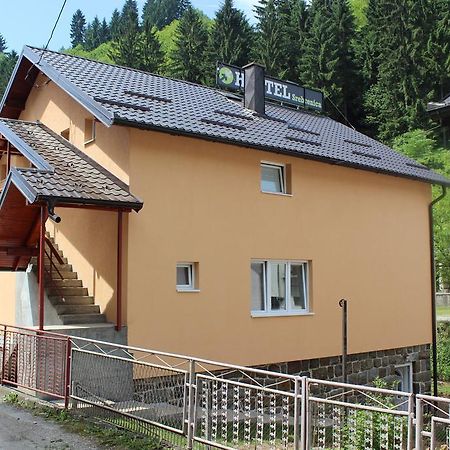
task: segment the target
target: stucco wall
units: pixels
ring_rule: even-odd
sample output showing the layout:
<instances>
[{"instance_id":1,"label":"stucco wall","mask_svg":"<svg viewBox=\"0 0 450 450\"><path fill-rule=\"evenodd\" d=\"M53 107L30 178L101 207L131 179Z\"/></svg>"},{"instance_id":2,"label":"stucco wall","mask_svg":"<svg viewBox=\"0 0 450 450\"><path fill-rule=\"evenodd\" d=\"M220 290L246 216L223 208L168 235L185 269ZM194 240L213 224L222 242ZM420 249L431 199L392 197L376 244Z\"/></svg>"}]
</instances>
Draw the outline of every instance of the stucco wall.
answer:
<instances>
[{"instance_id":1,"label":"stucco wall","mask_svg":"<svg viewBox=\"0 0 450 450\"><path fill-rule=\"evenodd\" d=\"M12 272L0 272L0 323L7 324L15 324L16 306L16 274Z\"/></svg>"},{"instance_id":2,"label":"stucco wall","mask_svg":"<svg viewBox=\"0 0 450 450\"><path fill-rule=\"evenodd\" d=\"M357 352L429 343L431 338L430 279L427 207L430 197L430 186L418 182L243 148L154 132L133 130L131 136L130 174L131 188L145 200L147 206L140 214L129 217L129 343L246 364L293 360L339 354L341 342L341 312L337 301L343 297L349 299L349 351ZM311 260L311 292L312 316L252 318L250 312L250 262L252 258L271 259ZM260 160L292 164L292 197L260 193ZM200 293L180 293L175 290L175 267L178 260L199 262Z\"/></svg>"},{"instance_id":3,"label":"stucco wall","mask_svg":"<svg viewBox=\"0 0 450 450\"><path fill-rule=\"evenodd\" d=\"M106 314L109 321L115 321L116 313L116 301L115 297L116 279L117 213L113 212L63 208L57 208L57 213L63 218L59 226L50 221L47 222L47 229L55 239L91 295L95 296L96 303L100 306L102 312ZM128 129L123 127L108 128L99 122L96 123L96 140L84 146L84 135L85 119L93 118L90 114L52 82L47 83L48 79L41 75L33 88L20 118L24 120L39 120L58 134L69 127L70 131L70 141L77 147L110 171L124 182L128 183ZM124 320L126 323L126 278L125 276L123 293L124 299ZM126 219L125 217L124 240L126 246ZM126 268L126 259L123 264Z\"/></svg>"}]
</instances>

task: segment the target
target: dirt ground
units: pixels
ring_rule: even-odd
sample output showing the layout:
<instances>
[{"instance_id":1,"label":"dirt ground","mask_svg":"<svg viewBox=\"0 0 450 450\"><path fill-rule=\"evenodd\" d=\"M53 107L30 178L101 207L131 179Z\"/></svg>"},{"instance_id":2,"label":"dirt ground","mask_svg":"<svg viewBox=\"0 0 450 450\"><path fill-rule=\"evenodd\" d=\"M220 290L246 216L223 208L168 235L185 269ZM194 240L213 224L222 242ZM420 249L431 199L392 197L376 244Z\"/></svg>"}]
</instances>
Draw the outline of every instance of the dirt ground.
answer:
<instances>
[{"instance_id":1,"label":"dirt ground","mask_svg":"<svg viewBox=\"0 0 450 450\"><path fill-rule=\"evenodd\" d=\"M37 417L29 412L4 403L0 398L0 450L7 450L50 449L54 450L69 449L83 450L96 449L101 449L94 442L89 439L67 432L60 426L54 422L48 421L41 417Z\"/></svg>"}]
</instances>

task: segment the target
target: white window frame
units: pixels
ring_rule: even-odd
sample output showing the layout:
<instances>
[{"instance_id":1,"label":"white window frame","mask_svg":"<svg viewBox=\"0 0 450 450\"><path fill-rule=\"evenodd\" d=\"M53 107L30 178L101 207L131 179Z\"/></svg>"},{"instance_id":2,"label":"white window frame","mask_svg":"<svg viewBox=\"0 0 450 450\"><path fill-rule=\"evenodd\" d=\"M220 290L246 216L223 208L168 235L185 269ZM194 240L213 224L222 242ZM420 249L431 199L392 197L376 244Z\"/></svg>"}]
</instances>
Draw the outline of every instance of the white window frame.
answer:
<instances>
[{"instance_id":1,"label":"white window frame","mask_svg":"<svg viewBox=\"0 0 450 450\"><path fill-rule=\"evenodd\" d=\"M96 120L94 119L85 119L85 136L84 145L90 144L91 143L95 141L96 137ZM86 123L87 121L92 122L92 131L91 136L88 137L88 139L86 139Z\"/></svg>"},{"instance_id":2,"label":"white window frame","mask_svg":"<svg viewBox=\"0 0 450 450\"><path fill-rule=\"evenodd\" d=\"M264 310L251 310L251 317L268 317L283 316L306 315L310 315L314 314L310 310L309 288L310 282L310 263L306 260L285 260L253 259L250 264L263 264L264 269L263 272ZM271 291L270 266L272 264L281 264L286 264L286 279L285 284L286 288L285 292L286 300L286 310L271 310L270 294ZM291 308L291 265L304 265L305 269L304 287L305 297L305 308L301 309Z\"/></svg>"},{"instance_id":3,"label":"white window frame","mask_svg":"<svg viewBox=\"0 0 450 450\"><path fill-rule=\"evenodd\" d=\"M260 166L260 188L262 193L280 195L287 195L286 174L286 167L284 164L276 163L265 161L261 161ZM281 185L282 191L280 192L265 191L262 187L262 167L268 167L278 169L281 177Z\"/></svg>"},{"instance_id":4,"label":"white window frame","mask_svg":"<svg viewBox=\"0 0 450 450\"><path fill-rule=\"evenodd\" d=\"M181 262L176 264L176 269L181 268L188 268L188 273L189 283L186 285L180 285L176 284L176 287L177 291L182 292L198 292L198 290L195 285L196 279L195 263L189 262Z\"/></svg>"}]
</instances>

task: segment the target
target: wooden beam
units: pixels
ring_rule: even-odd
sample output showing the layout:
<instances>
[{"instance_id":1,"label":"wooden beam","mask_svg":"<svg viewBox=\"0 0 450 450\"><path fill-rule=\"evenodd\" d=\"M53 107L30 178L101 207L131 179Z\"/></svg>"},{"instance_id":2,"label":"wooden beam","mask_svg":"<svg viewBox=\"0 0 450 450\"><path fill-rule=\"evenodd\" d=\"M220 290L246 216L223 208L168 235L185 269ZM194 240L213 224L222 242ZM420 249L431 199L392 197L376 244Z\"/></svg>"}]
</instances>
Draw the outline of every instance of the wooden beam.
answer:
<instances>
[{"instance_id":1,"label":"wooden beam","mask_svg":"<svg viewBox=\"0 0 450 450\"><path fill-rule=\"evenodd\" d=\"M38 256L38 249L36 248L24 247L6 247L0 246L0 253L5 253L10 256L30 256L28 257Z\"/></svg>"},{"instance_id":2,"label":"wooden beam","mask_svg":"<svg viewBox=\"0 0 450 450\"><path fill-rule=\"evenodd\" d=\"M116 290L116 330L120 331L122 327L122 273L123 241L122 237L123 229L123 213L120 209L118 212L118 223L117 246L117 267Z\"/></svg>"},{"instance_id":3,"label":"wooden beam","mask_svg":"<svg viewBox=\"0 0 450 450\"><path fill-rule=\"evenodd\" d=\"M47 210L45 206L41 206L40 216L39 239L39 256L38 260L39 262L38 266L39 280L39 294L38 315L39 319L38 320L39 330L44 330L44 311L45 289L44 263L45 247L45 223L47 219Z\"/></svg>"}]
</instances>

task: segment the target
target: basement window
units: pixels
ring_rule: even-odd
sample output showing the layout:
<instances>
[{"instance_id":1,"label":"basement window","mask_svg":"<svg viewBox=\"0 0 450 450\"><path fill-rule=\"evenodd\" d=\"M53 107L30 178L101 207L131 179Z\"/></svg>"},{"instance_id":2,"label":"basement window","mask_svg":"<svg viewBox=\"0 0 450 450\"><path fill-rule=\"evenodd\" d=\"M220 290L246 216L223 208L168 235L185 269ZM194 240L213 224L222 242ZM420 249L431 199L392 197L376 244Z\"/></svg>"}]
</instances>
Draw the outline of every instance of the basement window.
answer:
<instances>
[{"instance_id":1,"label":"basement window","mask_svg":"<svg viewBox=\"0 0 450 450\"><path fill-rule=\"evenodd\" d=\"M308 286L309 284L309 265L307 261L284 261L262 260L256 260L251 262L251 312L254 317L304 314L309 312Z\"/></svg>"},{"instance_id":2,"label":"basement window","mask_svg":"<svg viewBox=\"0 0 450 450\"><path fill-rule=\"evenodd\" d=\"M94 141L96 137L96 124L94 119L85 119L85 133L84 144L86 145Z\"/></svg>"},{"instance_id":3,"label":"basement window","mask_svg":"<svg viewBox=\"0 0 450 450\"><path fill-rule=\"evenodd\" d=\"M196 276L197 276L196 263L186 263L177 263L176 270L176 287L177 291L189 291L194 292L198 291L197 287Z\"/></svg>"}]
</instances>

